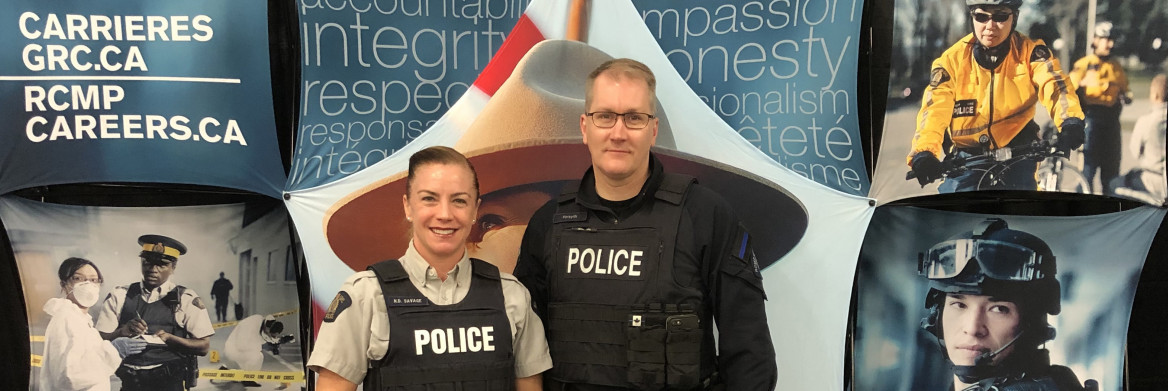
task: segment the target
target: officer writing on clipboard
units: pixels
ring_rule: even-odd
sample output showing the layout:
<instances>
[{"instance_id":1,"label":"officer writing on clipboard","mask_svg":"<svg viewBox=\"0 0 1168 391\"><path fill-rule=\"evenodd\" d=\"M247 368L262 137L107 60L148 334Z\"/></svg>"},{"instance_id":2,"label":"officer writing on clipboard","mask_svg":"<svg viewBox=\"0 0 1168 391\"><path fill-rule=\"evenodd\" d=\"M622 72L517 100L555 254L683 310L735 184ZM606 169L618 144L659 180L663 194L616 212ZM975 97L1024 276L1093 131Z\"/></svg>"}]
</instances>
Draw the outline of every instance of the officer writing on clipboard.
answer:
<instances>
[{"instance_id":1,"label":"officer writing on clipboard","mask_svg":"<svg viewBox=\"0 0 1168 391\"><path fill-rule=\"evenodd\" d=\"M205 304L194 291L173 283L169 279L177 266L178 257L186 253L186 246L174 239L160 235L144 235L139 238L142 281L116 287L105 300L98 318L97 327L103 338L110 340L120 337L140 337L150 342L142 353L127 356L115 374L122 380L122 390L187 390L194 386L197 376L197 356L207 355L210 343L209 339L214 332Z\"/></svg>"}]
</instances>

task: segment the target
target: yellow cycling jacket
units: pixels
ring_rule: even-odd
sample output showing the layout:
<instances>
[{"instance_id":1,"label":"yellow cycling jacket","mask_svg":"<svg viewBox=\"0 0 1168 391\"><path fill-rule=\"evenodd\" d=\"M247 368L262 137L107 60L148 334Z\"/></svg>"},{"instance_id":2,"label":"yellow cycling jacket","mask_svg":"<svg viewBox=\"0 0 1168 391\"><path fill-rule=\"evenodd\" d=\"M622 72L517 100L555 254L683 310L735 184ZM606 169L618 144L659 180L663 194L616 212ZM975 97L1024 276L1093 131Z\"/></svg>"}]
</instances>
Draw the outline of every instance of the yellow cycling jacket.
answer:
<instances>
[{"instance_id":1,"label":"yellow cycling jacket","mask_svg":"<svg viewBox=\"0 0 1168 391\"><path fill-rule=\"evenodd\" d=\"M1124 70L1114 59L1104 60L1092 53L1076 61L1069 75L1070 80L1084 92L1082 104L1086 105L1115 106L1120 97L1128 92L1128 82ZM1084 85L1080 83L1090 69L1096 70L1098 82L1093 85Z\"/></svg>"},{"instance_id":2,"label":"yellow cycling jacket","mask_svg":"<svg viewBox=\"0 0 1168 391\"><path fill-rule=\"evenodd\" d=\"M1055 58L1041 40L1034 41L1015 31L1004 44L1011 45L1007 56L997 68L991 71L979 66L974 59L973 49L977 42L972 33L958 41L933 62L930 84L925 90L921 109L917 116L916 131L906 161L911 163L912 156L922 151L932 152L938 158L942 157L942 145L947 130L957 148L979 147L983 141L991 148L1005 146L1033 119L1036 103L1041 100L1060 131L1065 118L1084 116L1077 97Z\"/></svg>"}]
</instances>

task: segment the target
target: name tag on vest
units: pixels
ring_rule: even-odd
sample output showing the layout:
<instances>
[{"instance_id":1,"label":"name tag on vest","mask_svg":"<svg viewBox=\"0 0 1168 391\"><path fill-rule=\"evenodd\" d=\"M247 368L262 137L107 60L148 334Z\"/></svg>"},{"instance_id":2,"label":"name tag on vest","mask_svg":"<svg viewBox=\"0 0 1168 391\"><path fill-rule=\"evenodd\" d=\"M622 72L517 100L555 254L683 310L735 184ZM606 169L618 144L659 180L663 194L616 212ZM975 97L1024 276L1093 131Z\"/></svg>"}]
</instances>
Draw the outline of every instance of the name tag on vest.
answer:
<instances>
[{"instance_id":1,"label":"name tag on vest","mask_svg":"<svg viewBox=\"0 0 1168 391\"><path fill-rule=\"evenodd\" d=\"M643 279L642 273L645 269L648 249L642 246L612 246L590 245L571 245L563 253L564 259L562 260L566 278L599 278L639 280Z\"/></svg>"},{"instance_id":2,"label":"name tag on vest","mask_svg":"<svg viewBox=\"0 0 1168 391\"><path fill-rule=\"evenodd\" d=\"M387 303L389 306L398 307L425 306L430 305L430 301L423 297L387 297Z\"/></svg>"},{"instance_id":3,"label":"name tag on vest","mask_svg":"<svg viewBox=\"0 0 1168 391\"><path fill-rule=\"evenodd\" d=\"M495 351L493 330L493 326L482 326L480 327L467 327L424 330L414 330L416 353L417 357L426 354L446 354L484 352Z\"/></svg>"}]
</instances>

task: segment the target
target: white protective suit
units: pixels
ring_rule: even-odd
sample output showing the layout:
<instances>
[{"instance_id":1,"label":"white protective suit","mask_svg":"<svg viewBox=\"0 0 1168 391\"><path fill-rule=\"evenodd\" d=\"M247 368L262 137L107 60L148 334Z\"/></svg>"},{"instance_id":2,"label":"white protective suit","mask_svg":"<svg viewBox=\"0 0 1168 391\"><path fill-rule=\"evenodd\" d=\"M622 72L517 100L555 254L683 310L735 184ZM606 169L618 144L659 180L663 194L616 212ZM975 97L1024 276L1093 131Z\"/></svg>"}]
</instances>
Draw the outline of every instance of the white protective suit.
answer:
<instances>
[{"instance_id":1,"label":"white protective suit","mask_svg":"<svg viewBox=\"0 0 1168 391\"><path fill-rule=\"evenodd\" d=\"M248 317L239 322L232 331L225 343L224 352L224 358L235 363L239 370L261 370L264 358L262 350L265 341L260 331L265 320L273 320L273 317L256 314Z\"/></svg>"},{"instance_id":2,"label":"white protective suit","mask_svg":"<svg viewBox=\"0 0 1168 391\"><path fill-rule=\"evenodd\" d=\"M93 318L69 299L50 298L43 308L44 312L52 317L46 329L42 364L38 384L41 390L110 390L110 379L122 361L118 352L110 342L103 340L94 325Z\"/></svg>"}]
</instances>

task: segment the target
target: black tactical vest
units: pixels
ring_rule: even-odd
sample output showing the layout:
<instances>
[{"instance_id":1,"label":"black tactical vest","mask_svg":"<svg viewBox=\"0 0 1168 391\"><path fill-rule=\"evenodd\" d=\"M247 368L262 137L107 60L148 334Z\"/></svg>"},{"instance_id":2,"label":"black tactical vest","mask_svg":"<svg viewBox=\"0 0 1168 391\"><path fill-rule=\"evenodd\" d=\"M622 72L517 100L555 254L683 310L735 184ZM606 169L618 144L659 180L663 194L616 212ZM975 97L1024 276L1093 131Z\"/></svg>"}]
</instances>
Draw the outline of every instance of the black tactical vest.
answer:
<instances>
[{"instance_id":1,"label":"black tactical vest","mask_svg":"<svg viewBox=\"0 0 1168 391\"><path fill-rule=\"evenodd\" d=\"M187 288L178 285L160 299L152 303L146 303L142 295L141 283L136 282L129 286L118 318L119 327L140 316L148 326L147 334L153 334L160 330L164 330L169 333L184 338L188 338L192 336L184 327L177 322L175 315L178 309L182 295ZM182 359L193 359L193 356L178 353L163 345L149 344L143 352L125 357L122 364L138 366L146 366L165 363Z\"/></svg>"},{"instance_id":2,"label":"black tactical vest","mask_svg":"<svg viewBox=\"0 0 1168 391\"><path fill-rule=\"evenodd\" d=\"M378 277L387 309L390 327L390 344L385 357L372 363L364 381L367 390L513 390L515 386L514 358L510 322L506 313L499 272L496 266L477 259L471 259L473 273L469 292L461 302L449 305L437 305L430 302L410 281L407 273L398 260L383 261L369 267Z\"/></svg>"},{"instance_id":3,"label":"black tactical vest","mask_svg":"<svg viewBox=\"0 0 1168 391\"><path fill-rule=\"evenodd\" d=\"M557 210L553 216L553 237L546 252L553 258L547 264L549 293L547 323L550 352L555 365L545 376L554 381L642 389L695 389L700 381L700 356L702 337L701 313L702 293L700 287L679 285L675 281L690 281L691 276L674 276L674 259L677 234L683 211L681 207L693 177L667 173L658 190L628 218L605 220L576 201L576 186L568 185L559 197Z\"/></svg>"}]
</instances>

